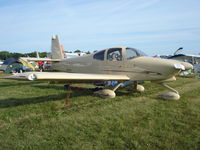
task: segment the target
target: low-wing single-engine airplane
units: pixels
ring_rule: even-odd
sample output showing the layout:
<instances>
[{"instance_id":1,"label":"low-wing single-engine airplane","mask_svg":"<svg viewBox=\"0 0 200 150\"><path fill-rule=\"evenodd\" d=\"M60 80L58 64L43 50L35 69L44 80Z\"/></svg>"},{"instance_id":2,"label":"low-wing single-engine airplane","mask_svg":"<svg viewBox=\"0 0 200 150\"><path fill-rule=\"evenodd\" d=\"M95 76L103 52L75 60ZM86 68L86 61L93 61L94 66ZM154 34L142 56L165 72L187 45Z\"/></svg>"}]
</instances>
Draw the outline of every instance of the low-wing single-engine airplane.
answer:
<instances>
[{"instance_id":1,"label":"low-wing single-engine airplane","mask_svg":"<svg viewBox=\"0 0 200 150\"><path fill-rule=\"evenodd\" d=\"M180 97L179 93L174 89L165 84L167 82L176 80L175 75L181 71L191 69L193 66L189 63L163 59L147 57L143 52L137 49L128 47L117 47L105 49L89 55L86 55L75 58L64 59L63 54L61 50L59 41L57 36L52 38L52 65L53 69L61 72L31 72L21 73L9 76L3 78L12 79L18 79L34 81L35 80L51 80L64 81L69 84L74 83L92 83L102 81L118 81L118 84L112 89L105 89L94 92L104 98L113 98L116 96L115 92L120 86L124 81L151 81L162 85L172 91L165 94L160 95L161 98L178 100ZM144 87L140 85L136 85L134 90L143 91Z\"/></svg>"}]
</instances>

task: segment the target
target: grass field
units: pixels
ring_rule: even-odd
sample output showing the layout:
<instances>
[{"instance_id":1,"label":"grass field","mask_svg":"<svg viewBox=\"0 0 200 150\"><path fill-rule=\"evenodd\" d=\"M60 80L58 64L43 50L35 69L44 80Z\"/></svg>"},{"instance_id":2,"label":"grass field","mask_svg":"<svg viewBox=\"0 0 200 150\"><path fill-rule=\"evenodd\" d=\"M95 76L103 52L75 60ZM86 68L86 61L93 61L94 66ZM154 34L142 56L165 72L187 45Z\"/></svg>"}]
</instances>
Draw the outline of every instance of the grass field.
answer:
<instances>
[{"instance_id":1,"label":"grass field","mask_svg":"<svg viewBox=\"0 0 200 150\"><path fill-rule=\"evenodd\" d=\"M178 101L168 101L157 99L156 95L167 91L158 85L148 82L144 84L146 90L143 94L135 93L121 89L117 90L117 97L114 99L104 99L94 96L92 92L84 91L73 93L71 99L71 106L67 109L63 109L66 96L66 92L61 84L50 85L46 82L33 82L0 80L0 149L39 149L43 150L58 149L78 149L134 149L170 149L191 150L200 149L200 80L193 78L178 78L177 81L170 83L171 86L176 88L180 93L182 99Z\"/></svg>"}]
</instances>

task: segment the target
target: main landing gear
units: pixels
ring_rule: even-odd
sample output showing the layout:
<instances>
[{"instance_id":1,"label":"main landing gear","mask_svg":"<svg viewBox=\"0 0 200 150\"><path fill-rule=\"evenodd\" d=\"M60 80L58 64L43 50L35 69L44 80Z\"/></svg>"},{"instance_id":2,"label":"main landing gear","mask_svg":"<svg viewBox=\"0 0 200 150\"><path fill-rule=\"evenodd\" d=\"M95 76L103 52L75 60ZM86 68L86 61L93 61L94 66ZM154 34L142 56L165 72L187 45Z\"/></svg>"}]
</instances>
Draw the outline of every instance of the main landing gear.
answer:
<instances>
[{"instance_id":1,"label":"main landing gear","mask_svg":"<svg viewBox=\"0 0 200 150\"><path fill-rule=\"evenodd\" d=\"M70 105L70 96L72 92L73 89L73 91L86 90L90 90L94 91L94 94L96 94L103 98L115 98L116 96L115 92L122 84L122 82L121 82L115 86L112 90L110 89L105 89L97 88L93 89L77 88L79 89L72 87L69 86L71 85L65 85L65 89L67 89L67 94L65 103L64 107L66 107ZM171 91L164 94L159 95L158 97L166 100L178 100L180 99L180 95L179 95L178 91L177 91L171 87L167 85L164 83L157 83L159 84L166 88L170 90ZM132 89L131 90L133 89L133 91L138 92L143 92L145 90L143 86L138 84L136 81Z\"/></svg>"},{"instance_id":2,"label":"main landing gear","mask_svg":"<svg viewBox=\"0 0 200 150\"><path fill-rule=\"evenodd\" d=\"M141 93L142 91L143 93L145 89L144 86L138 84L138 81L135 81L133 88L133 91Z\"/></svg>"},{"instance_id":3,"label":"main landing gear","mask_svg":"<svg viewBox=\"0 0 200 150\"><path fill-rule=\"evenodd\" d=\"M105 89L94 92L94 94L96 94L103 98L115 98L116 96L115 91L124 83L121 82L115 86L113 90L107 89ZM133 86L129 86L132 88L130 89L136 92L143 92L145 89L143 86L138 84L136 80Z\"/></svg>"},{"instance_id":4,"label":"main landing gear","mask_svg":"<svg viewBox=\"0 0 200 150\"><path fill-rule=\"evenodd\" d=\"M121 82L115 86L113 90L107 89L105 89L94 92L94 94L96 94L103 98L115 98L116 96L115 92L122 84L122 82Z\"/></svg>"}]
</instances>

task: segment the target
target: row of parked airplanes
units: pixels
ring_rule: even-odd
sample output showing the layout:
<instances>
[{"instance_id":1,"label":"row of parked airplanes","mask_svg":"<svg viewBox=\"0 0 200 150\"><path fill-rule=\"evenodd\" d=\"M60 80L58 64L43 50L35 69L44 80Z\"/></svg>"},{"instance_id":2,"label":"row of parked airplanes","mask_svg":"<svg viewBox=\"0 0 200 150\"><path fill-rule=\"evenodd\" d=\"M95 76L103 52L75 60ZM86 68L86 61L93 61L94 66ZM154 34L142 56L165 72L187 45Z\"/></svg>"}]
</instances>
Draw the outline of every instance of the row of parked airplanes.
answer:
<instances>
[{"instance_id":1,"label":"row of parked airplanes","mask_svg":"<svg viewBox=\"0 0 200 150\"><path fill-rule=\"evenodd\" d=\"M161 85L165 87L171 91L164 94L159 95L159 97L165 99L176 100L180 99L179 93L174 89L166 84L168 82L174 81L176 80L175 76L181 72L192 69L194 67L190 63L174 60L155 58L149 57L143 52L137 49L129 47L117 47L109 48L90 54L74 58L70 58L66 59L63 54L58 37L53 35L52 40L51 50L52 58L27 58L27 61L52 61L52 69L57 72L28 72L20 73L8 76L1 78L6 79L26 80L33 81L41 80L50 81L63 81L68 84L79 83L91 83L103 81L118 81L118 82L113 89L102 89L95 92L95 93L104 98L113 98L116 96L115 91L126 81L134 81L135 85L133 89L140 92L144 91L144 87L142 85L136 84L140 81L150 81Z\"/></svg>"}]
</instances>

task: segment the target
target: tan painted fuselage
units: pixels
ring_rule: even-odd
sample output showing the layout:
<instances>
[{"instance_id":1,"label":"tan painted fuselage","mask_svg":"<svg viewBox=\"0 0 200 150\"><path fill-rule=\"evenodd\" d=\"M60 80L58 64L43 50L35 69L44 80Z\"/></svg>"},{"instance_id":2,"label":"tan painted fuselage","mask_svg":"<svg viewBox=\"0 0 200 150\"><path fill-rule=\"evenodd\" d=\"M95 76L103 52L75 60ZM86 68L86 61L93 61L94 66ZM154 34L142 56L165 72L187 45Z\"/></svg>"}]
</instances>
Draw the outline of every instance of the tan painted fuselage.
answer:
<instances>
[{"instance_id":1,"label":"tan painted fuselage","mask_svg":"<svg viewBox=\"0 0 200 150\"><path fill-rule=\"evenodd\" d=\"M177 61L155 58L148 57L144 56L140 56L129 59L127 59L126 52L126 47L118 47L116 48L121 48L122 52L122 57L120 61L116 61L110 60L108 58L108 50L110 49L106 49L104 55L104 59L102 60L98 60L93 57L96 53L88 55L75 58L67 59L63 59L59 62L53 62L52 66L54 70L67 72L72 73L83 73L104 74L115 74L126 75L133 81L139 81L144 80L146 81L163 80L171 78L179 72L180 72L180 69L175 68L174 64L182 64L187 70L187 68L191 68L191 65L187 63L182 63Z\"/></svg>"}]
</instances>

